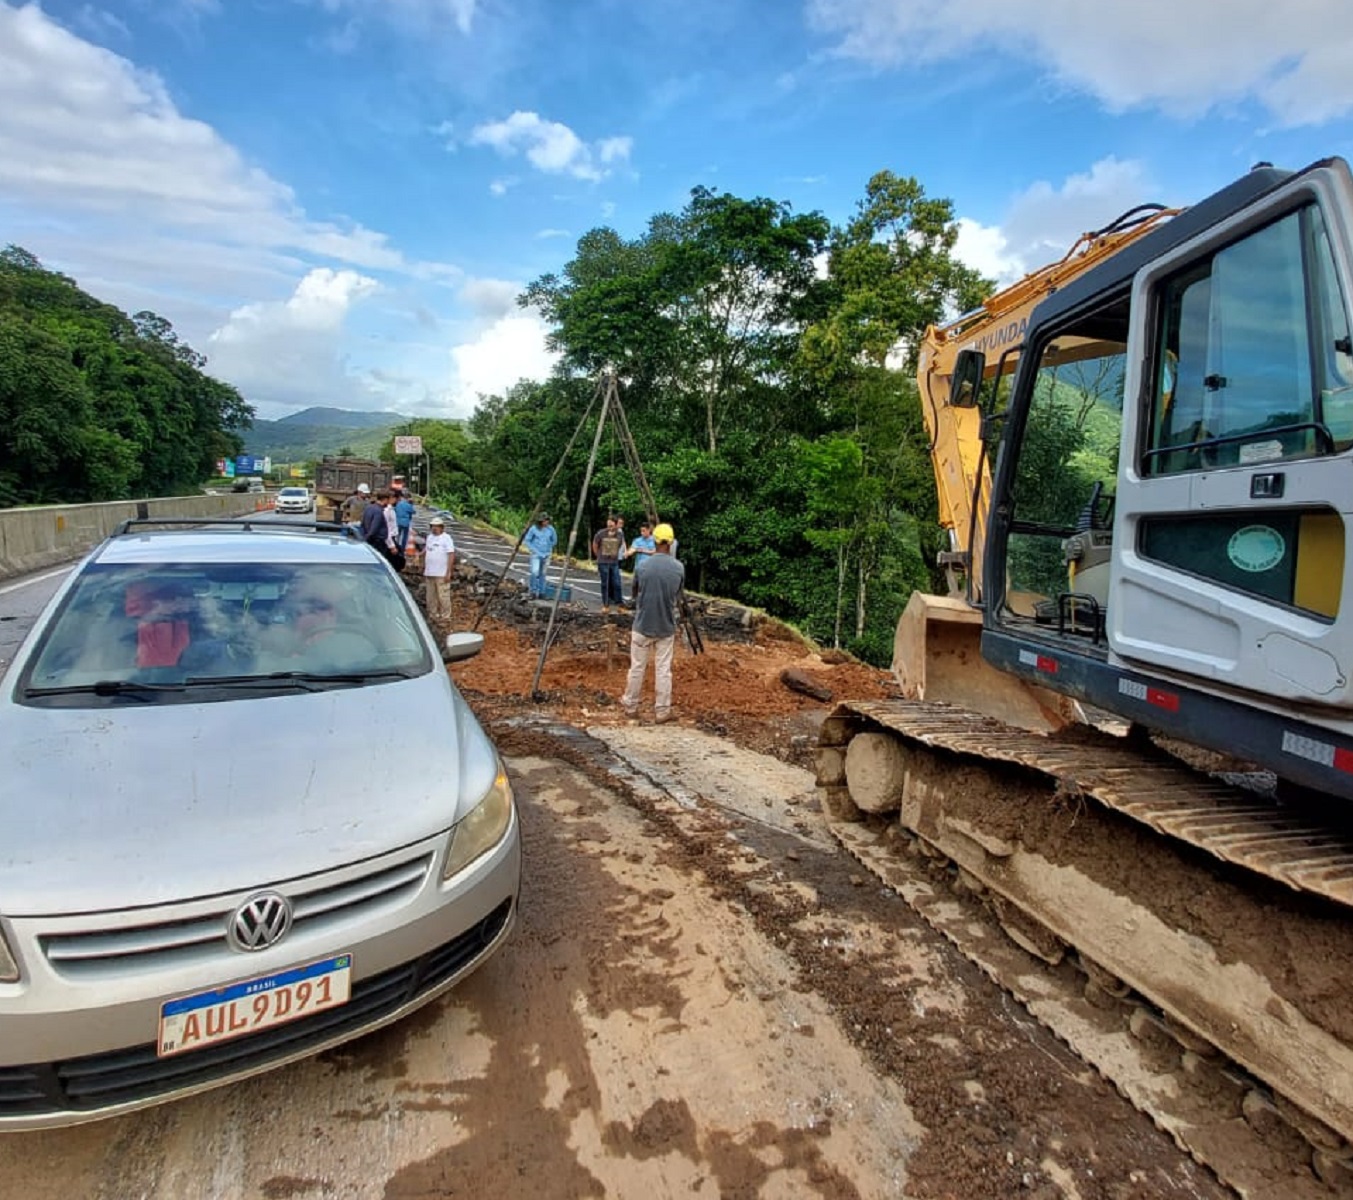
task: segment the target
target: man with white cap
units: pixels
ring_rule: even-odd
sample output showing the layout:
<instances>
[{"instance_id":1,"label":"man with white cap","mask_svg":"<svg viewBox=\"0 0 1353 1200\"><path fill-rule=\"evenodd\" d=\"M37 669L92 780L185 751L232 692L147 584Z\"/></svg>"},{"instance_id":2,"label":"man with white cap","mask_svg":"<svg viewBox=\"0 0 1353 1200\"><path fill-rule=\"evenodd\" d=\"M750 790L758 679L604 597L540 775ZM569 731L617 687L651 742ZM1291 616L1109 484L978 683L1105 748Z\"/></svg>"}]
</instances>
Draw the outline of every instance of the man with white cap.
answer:
<instances>
[{"instance_id":1,"label":"man with white cap","mask_svg":"<svg viewBox=\"0 0 1353 1200\"><path fill-rule=\"evenodd\" d=\"M346 499L342 507L342 519L345 524L352 528L354 532L359 532L363 514L369 500L369 486L361 482Z\"/></svg>"},{"instance_id":2,"label":"man with white cap","mask_svg":"<svg viewBox=\"0 0 1353 1200\"><path fill-rule=\"evenodd\" d=\"M451 606L450 583L455 561L455 548L453 540L445 530L445 520L440 516L433 516L429 522L429 533L423 548L426 592L426 610L429 620L435 624L449 625L452 617Z\"/></svg>"}]
</instances>

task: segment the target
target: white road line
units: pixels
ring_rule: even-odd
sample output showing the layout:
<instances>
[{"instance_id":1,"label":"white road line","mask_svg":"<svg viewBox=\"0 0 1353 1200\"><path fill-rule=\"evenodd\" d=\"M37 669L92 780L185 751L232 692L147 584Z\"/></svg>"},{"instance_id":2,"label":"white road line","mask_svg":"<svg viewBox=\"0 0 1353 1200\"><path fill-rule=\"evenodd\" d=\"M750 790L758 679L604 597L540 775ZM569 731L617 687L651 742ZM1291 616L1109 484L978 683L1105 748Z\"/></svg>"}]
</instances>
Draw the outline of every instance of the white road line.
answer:
<instances>
[{"instance_id":1,"label":"white road line","mask_svg":"<svg viewBox=\"0 0 1353 1200\"><path fill-rule=\"evenodd\" d=\"M74 569L75 563L37 576L28 578L16 583L0 586L0 596L56 577L68 573Z\"/></svg>"}]
</instances>

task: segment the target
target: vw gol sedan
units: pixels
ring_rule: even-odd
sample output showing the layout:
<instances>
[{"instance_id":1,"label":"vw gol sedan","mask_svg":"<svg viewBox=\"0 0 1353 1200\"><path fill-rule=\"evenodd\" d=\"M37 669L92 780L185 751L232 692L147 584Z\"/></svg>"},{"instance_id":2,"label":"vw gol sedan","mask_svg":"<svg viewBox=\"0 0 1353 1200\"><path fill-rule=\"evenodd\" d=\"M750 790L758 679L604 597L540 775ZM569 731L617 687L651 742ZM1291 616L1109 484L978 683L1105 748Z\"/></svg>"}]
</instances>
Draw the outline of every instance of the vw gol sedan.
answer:
<instances>
[{"instance_id":1,"label":"vw gol sedan","mask_svg":"<svg viewBox=\"0 0 1353 1200\"><path fill-rule=\"evenodd\" d=\"M443 992L490 957L514 925L520 874L519 827L511 789L498 754L448 677L439 648L395 573L367 546L336 534L243 524L184 530L129 522L78 567L19 649L0 699L0 1130L74 1123L177 1097L291 1061L391 1022ZM452 634L445 656L466 657L483 645L477 634Z\"/></svg>"},{"instance_id":2,"label":"vw gol sedan","mask_svg":"<svg viewBox=\"0 0 1353 1200\"><path fill-rule=\"evenodd\" d=\"M313 510L314 504L311 494L307 488L298 486L287 486L279 490L274 501L274 510L280 513L308 513Z\"/></svg>"}]
</instances>

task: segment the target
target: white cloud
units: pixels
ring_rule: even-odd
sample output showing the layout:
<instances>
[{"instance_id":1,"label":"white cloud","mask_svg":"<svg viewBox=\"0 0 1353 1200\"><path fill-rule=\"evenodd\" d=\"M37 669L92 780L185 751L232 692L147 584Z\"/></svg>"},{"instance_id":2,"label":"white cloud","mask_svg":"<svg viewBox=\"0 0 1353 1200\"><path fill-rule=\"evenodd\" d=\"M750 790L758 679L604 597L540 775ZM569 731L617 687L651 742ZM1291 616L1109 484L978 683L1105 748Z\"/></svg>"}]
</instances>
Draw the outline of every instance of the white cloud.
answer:
<instances>
[{"instance_id":1,"label":"white cloud","mask_svg":"<svg viewBox=\"0 0 1353 1200\"><path fill-rule=\"evenodd\" d=\"M570 238L571 234L569 230L558 228L551 228L547 227L537 231L534 236L538 239Z\"/></svg>"},{"instance_id":2,"label":"white cloud","mask_svg":"<svg viewBox=\"0 0 1353 1200\"><path fill-rule=\"evenodd\" d=\"M628 160L632 147L632 139L628 137L607 137L589 145L565 124L544 119L537 113L517 110L504 120L480 124L469 134L469 145L489 145L505 158L523 154L532 165L546 174L565 174L585 180L598 181L610 174L612 166Z\"/></svg>"},{"instance_id":3,"label":"white cloud","mask_svg":"<svg viewBox=\"0 0 1353 1200\"><path fill-rule=\"evenodd\" d=\"M319 0L320 6L327 12L344 15L354 20L367 19L379 19L406 26L417 32L427 32L435 29L449 20L461 34L470 34L478 0Z\"/></svg>"},{"instance_id":4,"label":"white cloud","mask_svg":"<svg viewBox=\"0 0 1353 1200\"><path fill-rule=\"evenodd\" d=\"M131 35L127 25L116 15L92 4L84 4L73 18L74 24L98 38L131 41Z\"/></svg>"},{"instance_id":5,"label":"white cloud","mask_svg":"<svg viewBox=\"0 0 1353 1200\"><path fill-rule=\"evenodd\" d=\"M368 400L362 407L372 406L358 379L347 368L342 351L344 326L351 309L380 287L376 280L353 271L315 268L304 277L287 300L250 303L234 310L225 324L211 335L205 348L211 371L231 380L248 395L271 404L351 403L353 398Z\"/></svg>"},{"instance_id":6,"label":"white cloud","mask_svg":"<svg viewBox=\"0 0 1353 1200\"><path fill-rule=\"evenodd\" d=\"M510 188L516 185L519 181L514 177L506 177L492 180L489 185L489 190L492 195L500 197L506 194Z\"/></svg>"},{"instance_id":7,"label":"white cloud","mask_svg":"<svg viewBox=\"0 0 1353 1200\"><path fill-rule=\"evenodd\" d=\"M961 218L957 221L958 231L955 254L958 259L1001 286L1013 282L1026 273L1023 263L1010 254L1006 237L1000 228L983 225L968 218Z\"/></svg>"},{"instance_id":8,"label":"white cloud","mask_svg":"<svg viewBox=\"0 0 1353 1200\"><path fill-rule=\"evenodd\" d=\"M180 114L158 76L138 69L123 57L79 39L51 21L35 4L16 9L0 2L0 196L46 213L122 219L132 225L256 251L288 251L318 255L367 269L407 270L410 266L384 235L355 224L312 220L301 209L291 189L250 164L208 125Z\"/></svg>"},{"instance_id":9,"label":"white cloud","mask_svg":"<svg viewBox=\"0 0 1353 1200\"><path fill-rule=\"evenodd\" d=\"M806 0L809 25L838 39L837 52L881 67L940 62L996 51L1029 59L1064 84L1097 96L1111 111L1150 105L1187 118L1224 105L1255 100L1287 126L1321 123L1353 112L1353 24L1348 21L1347 0L1291 0L1285 5L1266 0L1140 0L1131 4L1087 3L1083 0L969 0L959 15L942 0Z\"/></svg>"},{"instance_id":10,"label":"white cloud","mask_svg":"<svg viewBox=\"0 0 1353 1200\"><path fill-rule=\"evenodd\" d=\"M531 312L499 318L474 340L455 347L451 353L454 376L450 393L450 402L455 415L466 416L473 411L480 395L501 394L522 379L543 380L549 376L558 357L546 349L545 341L548 329L544 321Z\"/></svg>"},{"instance_id":11,"label":"white cloud","mask_svg":"<svg viewBox=\"0 0 1353 1200\"><path fill-rule=\"evenodd\" d=\"M524 290L522 285L511 281L487 278L476 278L465 281L460 290L459 297L476 316L497 319L516 310L516 298Z\"/></svg>"},{"instance_id":12,"label":"white cloud","mask_svg":"<svg viewBox=\"0 0 1353 1200\"><path fill-rule=\"evenodd\" d=\"M960 219L956 254L963 261L1003 285L1064 256L1082 235L1102 229L1134 206L1161 200L1140 162L1109 157L1093 164L1088 172L1069 176L1059 187L1041 180L1013 198L999 227L986 226L967 218Z\"/></svg>"},{"instance_id":13,"label":"white cloud","mask_svg":"<svg viewBox=\"0 0 1353 1200\"><path fill-rule=\"evenodd\" d=\"M250 163L209 125L179 111L159 76L62 28L34 4L18 9L0 0L0 215L7 240L17 241L100 297L131 311L153 308L173 321L182 336L209 356L209 371L235 384L265 412L322 401L352 408L386 407L384 390L374 384L373 365L421 371L444 391L448 342L429 348L407 340L424 300L440 308L464 273L447 263L411 261L382 234L351 222L316 219L307 213L290 187ZM358 330L348 318L379 285L399 294L392 312L363 312ZM207 7L193 0L180 13Z\"/></svg>"}]
</instances>

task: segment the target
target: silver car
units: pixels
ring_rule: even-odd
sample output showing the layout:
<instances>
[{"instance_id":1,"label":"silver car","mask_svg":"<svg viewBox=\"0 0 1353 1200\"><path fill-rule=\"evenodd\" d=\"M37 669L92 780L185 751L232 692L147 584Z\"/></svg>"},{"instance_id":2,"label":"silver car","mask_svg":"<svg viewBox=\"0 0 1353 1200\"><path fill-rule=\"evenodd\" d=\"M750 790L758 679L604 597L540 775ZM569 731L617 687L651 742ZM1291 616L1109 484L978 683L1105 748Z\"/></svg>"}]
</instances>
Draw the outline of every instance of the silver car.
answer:
<instances>
[{"instance_id":1,"label":"silver car","mask_svg":"<svg viewBox=\"0 0 1353 1200\"><path fill-rule=\"evenodd\" d=\"M300 486L288 486L280 489L274 500L274 510L280 513L308 513L312 511L314 506L313 499L308 489Z\"/></svg>"},{"instance_id":2,"label":"silver car","mask_svg":"<svg viewBox=\"0 0 1353 1200\"><path fill-rule=\"evenodd\" d=\"M520 874L519 825L511 787L494 747L449 679L442 662L478 652L479 634L453 634L439 647L394 572L370 547L337 534L253 525L172 530L130 521L75 569L16 654L0 699L0 1131L65 1124L118 1113L237 1079L319 1051L391 1022L441 994L495 953L515 923Z\"/></svg>"}]
</instances>

